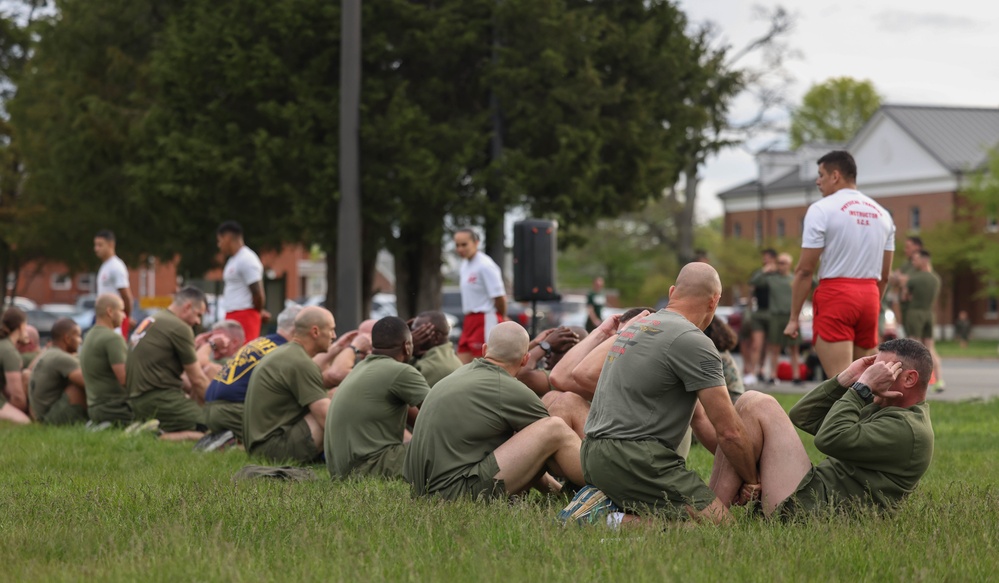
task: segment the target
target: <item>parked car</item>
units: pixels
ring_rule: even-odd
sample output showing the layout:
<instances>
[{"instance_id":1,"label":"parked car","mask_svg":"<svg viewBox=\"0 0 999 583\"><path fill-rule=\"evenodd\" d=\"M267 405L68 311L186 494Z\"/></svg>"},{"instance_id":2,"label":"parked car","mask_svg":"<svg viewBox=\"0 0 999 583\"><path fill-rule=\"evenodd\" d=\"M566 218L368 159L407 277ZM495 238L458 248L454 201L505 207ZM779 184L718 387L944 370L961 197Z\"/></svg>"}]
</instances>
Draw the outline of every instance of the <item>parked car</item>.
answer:
<instances>
[{"instance_id":1,"label":"parked car","mask_svg":"<svg viewBox=\"0 0 999 583\"><path fill-rule=\"evenodd\" d=\"M369 318L374 319L379 319L390 316L398 316L397 303L397 298L395 294L381 293L377 293L372 297L371 308L369 314Z\"/></svg>"}]
</instances>

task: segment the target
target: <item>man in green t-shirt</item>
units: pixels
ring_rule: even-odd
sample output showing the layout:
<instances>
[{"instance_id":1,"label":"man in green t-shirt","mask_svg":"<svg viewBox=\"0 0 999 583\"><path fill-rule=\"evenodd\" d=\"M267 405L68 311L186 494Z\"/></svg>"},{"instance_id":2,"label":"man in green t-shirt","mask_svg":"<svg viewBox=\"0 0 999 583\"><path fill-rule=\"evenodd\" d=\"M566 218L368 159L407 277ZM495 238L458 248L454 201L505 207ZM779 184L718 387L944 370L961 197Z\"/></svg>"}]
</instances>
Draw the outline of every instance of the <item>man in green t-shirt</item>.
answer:
<instances>
[{"instance_id":1,"label":"man in green t-shirt","mask_svg":"<svg viewBox=\"0 0 999 583\"><path fill-rule=\"evenodd\" d=\"M582 473L579 463L579 438L563 420L549 415L539 397L514 377L527 360L530 339L523 327L513 322L503 322L493 328L484 346L484 356L464 366L436 384L421 407L405 462L405 478L411 484L413 496L439 496L448 500L463 498L481 499L500 498L519 493L533 487L546 492L559 491L561 487L545 470L566 478L575 485L582 485Z\"/></svg>"},{"instance_id":2,"label":"man in green t-shirt","mask_svg":"<svg viewBox=\"0 0 999 583\"><path fill-rule=\"evenodd\" d=\"M662 514L675 518L688 515L696 519L720 522L731 520L730 514L698 475L685 467L685 461L677 451L690 424L697 402L702 405L719 439L715 454L723 451L746 483L756 484L758 477L747 433L730 400L718 351L703 332L714 316L722 291L719 275L710 265L698 262L684 265L669 291L669 306L634 322L617 336L601 373L584 429L586 436L580 451L585 480L627 513L622 520L633 520L636 514ZM589 488L582 490L565 513L579 519L575 511L569 512Z\"/></svg>"},{"instance_id":3,"label":"man in green t-shirt","mask_svg":"<svg viewBox=\"0 0 999 583\"><path fill-rule=\"evenodd\" d=\"M913 491L931 462L934 439L928 405L925 400L932 359L927 348L912 339L893 339L880 344L878 354L860 358L838 375L813 389L786 414L774 397L750 391L735 406L749 429L759 464L760 486L746 488L723 455L716 455L711 486L726 506L760 498L765 516L778 512L786 516L801 512L814 512L837 508L866 507L887 511ZM814 468L796 432L795 427L815 436L815 447L829 457Z\"/></svg>"},{"instance_id":4,"label":"man in green t-shirt","mask_svg":"<svg viewBox=\"0 0 999 583\"><path fill-rule=\"evenodd\" d=\"M923 249L913 254L911 259L913 268L906 281L906 288L909 300L903 323L907 336L923 343L930 352L933 359L933 366L936 382L933 387L937 392L944 390L945 385L943 379L940 359L935 349L934 333L935 323L935 309L941 286L941 279L932 269L930 251Z\"/></svg>"},{"instance_id":5,"label":"man in green t-shirt","mask_svg":"<svg viewBox=\"0 0 999 583\"><path fill-rule=\"evenodd\" d=\"M603 321L602 317L603 309L607 303L606 296L603 290L605 283L603 277L596 277L593 281L593 285L592 289L587 295L587 318L584 329L588 332L595 330Z\"/></svg>"},{"instance_id":6,"label":"man in green t-shirt","mask_svg":"<svg viewBox=\"0 0 999 583\"><path fill-rule=\"evenodd\" d=\"M412 335L405 322L398 317L387 317L377 321L372 330L372 353L353 369L336 391L332 399L325 426L325 447L327 468L333 479L369 475L390 478L401 478L409 442L405 439L407 418L410 408L421 406L430 389L424 377L413 367L407 364L413 353Z\"/></svg>"},{"instance_id":7,"label":"man in green t-shirt","mask_svg":"<svg viewBox=\"0 0 999 583\"><path fill-rule=\"evenodd\" d=\"M122 325L125 314L123 300L117 293L105 293L97 297L95 304L95 325L87 334L80 351L80 359L86 390L88 418L95 424L106 423L126 425L132 422L133 415L128 403L128 392L125 387L126 375L127 346L124 339L114 330Z\"/></svg>"},{"instance_id":8,"label":"man in green t-shirt","mask_svg":"<svg viewBox=\"0 0 999 583\"><path fill-rule=\"evenodd\" d=\"M29 391L29 401L35 419L47 424L56 425L64 425L87 421L84 379L79 362L75 356L82 340L80 327L70 318L61 318L54 323L51 331L52 337L52 345L38 360L30 380Z\"/></svg>"},{"instance_id":9,"label":"man in green t-shirt","mask_svg":"<svg viewBox=\"0 0 999 583\"><path fill-rule=\"evenodd\" d=\"M766 350L769 357L770 367L770 379L776 379L777 368L780 355L783 349L787 348L790 358L792 373L792 379L795 384L800 384L799 355L799 348L797 339L792 339L784 334L784 329L789 318L792 304L792 284L794 277L791 271L793 259L789 253L779 253L776 262L776 271L767 278L765 284L768 288L770 315L768 326Z\"/></svg>"},{"instance_id":10,"label":"man in green t-shirt","mask_svg":"<svg viewBox=\"0 0 999 583\"><path fill-rule=\"evenodd\" d=\"M170 307L138 323L131 337L132 347L126 362L126 385L130 395L129 404L137 421L158 420L162 439L174 441L197 440L204 436L205 424L201 405L209 379L204 375L195 346L192 327L199 324L206 309L205 294L196 288L186 287L176 293Z\"/></svg>"},{"instance_id":11,"label":"man in green t-shirt","mask_svg":"<svg viewBox=\"0 0 999 583\"><path fill-rule=\"evenodd\" d=\"M248 453L276 462L311 463L323 453L325 424L330 400L324 387L320 368L311 358L327 350L336 336L334 316L324 308L312 306L303 308L294 321L293 333L289 342L270 351L255 367L247 388L243 426L243 437Z\"/></svg>"},{"instance_id":12,"label":"man in green t-shirt","mask_svg":"<svg viewBox=\"0 0 999 583\"><path fill-rule=\"evenodd\" d=\"M414 348L419 356L413 365L425 378L428 385L432 388L440 380L444 378L462 366L453 346L449 339L450 326L443 312L437 311L430 311L419 314L412 324L412 330L416 331L428 324L432 327L428 340L421 345Z\"/></svg>"}]
</instances>

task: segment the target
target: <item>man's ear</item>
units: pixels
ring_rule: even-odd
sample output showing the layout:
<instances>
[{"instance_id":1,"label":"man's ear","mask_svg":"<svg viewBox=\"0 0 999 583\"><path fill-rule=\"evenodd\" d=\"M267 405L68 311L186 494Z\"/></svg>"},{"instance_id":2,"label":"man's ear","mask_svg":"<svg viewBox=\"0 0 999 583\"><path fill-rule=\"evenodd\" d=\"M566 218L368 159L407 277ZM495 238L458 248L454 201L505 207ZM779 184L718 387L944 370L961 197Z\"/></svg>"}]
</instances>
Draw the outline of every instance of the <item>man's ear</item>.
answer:
<instances>
[{"instance_id":1,"label":"man's ear","mask_svg":"<svg viewBox=\"0 0 999 583\"><path fill-rule=\"evenodd\" d=\"M529 350L528 352L524 354L521 360L520 367L523 368L527 363L530 357Z\"/></svg>"},{"instance_id":2,"label":"man's ear","mask_svg":"<svg viewBox=\"0 0 999 583\"><path fill-rule=\"evenodd\" d=\"M482 347L482 351L481 352L480 357L485 357L488 351L488 346L485 342Z\"/></svg>"},{"instance_id":3,"label":"man's ear","mask_svg":"<svg viewBox=\"0 0 999 583\"><path fill-rule=\"evenodd\" d=\"M913 369L908 370L904 370L902 374L906 376L903 380L903 385L906 389L910 389L918 385L919 381L919 372Z\"/></svg>"}]
</instances>

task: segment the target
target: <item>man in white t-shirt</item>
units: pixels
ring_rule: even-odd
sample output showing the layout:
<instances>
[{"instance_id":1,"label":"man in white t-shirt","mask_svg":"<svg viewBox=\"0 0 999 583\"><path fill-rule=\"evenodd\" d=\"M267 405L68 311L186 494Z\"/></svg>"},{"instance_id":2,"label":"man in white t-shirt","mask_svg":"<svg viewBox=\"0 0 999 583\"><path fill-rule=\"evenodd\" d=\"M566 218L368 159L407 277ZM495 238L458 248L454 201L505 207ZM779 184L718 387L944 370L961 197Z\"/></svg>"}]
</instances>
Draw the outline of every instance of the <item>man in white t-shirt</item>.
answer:
<instances>
[{"instance_id":1,"label":"man in white t-shirt","mask_svg":"<svg viewBox=\"0 0 999 583\"><path fill-rule=\"evenodd\" d=\"M466 228L456 231L454 238L457 253L462 259L460 270L460 289L462 301L462 309L465 315L457 350L458 357L465 364L482 355L483 344L494 326L506 318L506 292L500 268L487 254L478 252L479 242L478 234L471 229Z\"/></svg>"},{"instance_id":2,"label":"man in white t-shirt","mask_svg":"<svg viewBox=\"0 0 999 583\"><path fill-rule=\"evenodd\" d=\"M263 266L258 256L244 244L242 226L235 221L225 221L217 228L217 240L218 248L228 259L223 269L224 285L222 299L222 307L226 313L225 318L239 322L244 329L246 343L260 337L261 324L270 319L270 314L264 309L265 299L263 284Z\"/></svg>"},{"instance_id":3,"label":"man in white t-shirt","mask_svg":"<svg viewBox=\"0 0 999 583\"><path fill-rule=\"evenodd\" d=\"M130 319L133 308L133 297L130 289L129 274L126 265L116 254L116 242L114 233L109 230L101 230L94 237L94 251L96 255L102 262L97 275L97 296L107 293L119 295L123 299L125 316L118 331L127 339L130 326Z\"/></svg>"},{"instance_id":4,"label":"man in white t-shirt","mask_svg":"<svg viewBox=\"0 0 999 583\"><path fill-rule=\"evenodd\" d=\"M812 278L818 264L819 285L813 296L813 343L826 375L831 378L843 371L856 359L873 353L878 343L878 324L880 303L888 281L895 244L895 226L888 211L869 197L856 190L857 167L853 158L847 151L833 151L819 159L817 185L824 198L810 205L804 220L801 255L792 286L791 314L784 334L797 339L800 311L812 285Z\"/></svg>"}]
</instances>

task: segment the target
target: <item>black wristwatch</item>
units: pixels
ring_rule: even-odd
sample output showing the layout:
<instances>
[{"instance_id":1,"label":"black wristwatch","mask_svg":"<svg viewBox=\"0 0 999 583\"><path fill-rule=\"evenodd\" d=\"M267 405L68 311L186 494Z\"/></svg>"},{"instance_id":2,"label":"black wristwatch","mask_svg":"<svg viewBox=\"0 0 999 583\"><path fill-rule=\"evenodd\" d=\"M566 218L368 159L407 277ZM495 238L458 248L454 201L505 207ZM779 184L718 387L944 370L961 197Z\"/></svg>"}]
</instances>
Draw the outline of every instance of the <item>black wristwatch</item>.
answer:
<instances>
[{"instance_id":1,"label":"black wristwatch","mask_svg":"<svg viewBox=\"0 0 999 583\"><path fill-rule=\"evenodd\" d=\"M851 386L851 387L865 402L870 403L873 399L873 393L869 386L858 381Z\"/></svg>"},{"instance_id":2,"label":"black wristwatch","mask_svg":"<svg viewBox=\"0 0 999 583\"><path fill-rule=\"evenodd\" d=\"M545 351L546 356L550 356L552 353L552 348L550 344L550 343L545 340L546 341L542 341L537 345Z\"/></svg>"}]
</instances>

